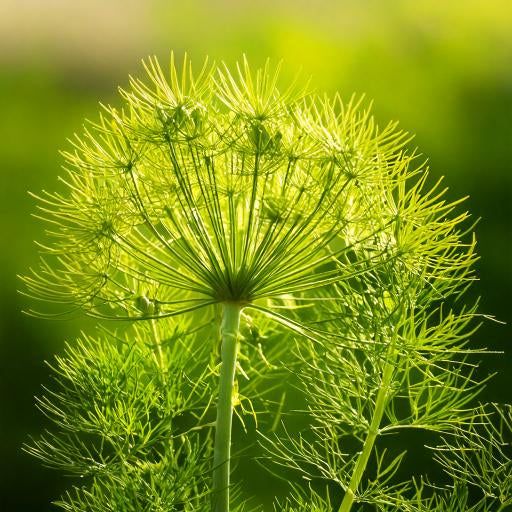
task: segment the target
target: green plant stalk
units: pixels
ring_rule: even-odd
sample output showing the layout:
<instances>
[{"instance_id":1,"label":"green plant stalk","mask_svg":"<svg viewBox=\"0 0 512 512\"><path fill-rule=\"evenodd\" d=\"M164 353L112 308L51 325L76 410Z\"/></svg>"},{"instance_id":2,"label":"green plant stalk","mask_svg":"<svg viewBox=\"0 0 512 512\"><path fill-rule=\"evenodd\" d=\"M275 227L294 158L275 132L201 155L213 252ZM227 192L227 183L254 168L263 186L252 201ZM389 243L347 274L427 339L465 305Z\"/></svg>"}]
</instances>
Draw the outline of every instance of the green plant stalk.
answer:
<instances>
[{"instance_id":1,"label":"green plant stalk","mask_svg":"<svg viewBox=\"0 0 512 512\"><path fill-rule=\"evenodd\" d=\"M357 461L351 478L338 512L348 512L351 510L357 490L365 470L376 439L379 433L380 426L388 399L388 394L394 367L395 352L391 343L389 350L389 354L384 367L382 375L381 385L377 394L374 412L367 436L364 442L362 450Z\"/></svg>"},{"instance_id":2,"label":"green plant stalk","mask_svg":"<svg viewBox=\"0 0 512 512\"><path fill-rule=\"evenodd\" d=\"M229 512L230 461L231 433L232 425L233 403L232 397L237 355L237 340L239 329L241 306L235 303L224 303L221 330L222 341L221 352L221 363L219 381L219 389L214 447L212 511L217 512Z\"/></svg>"}]
</instances>

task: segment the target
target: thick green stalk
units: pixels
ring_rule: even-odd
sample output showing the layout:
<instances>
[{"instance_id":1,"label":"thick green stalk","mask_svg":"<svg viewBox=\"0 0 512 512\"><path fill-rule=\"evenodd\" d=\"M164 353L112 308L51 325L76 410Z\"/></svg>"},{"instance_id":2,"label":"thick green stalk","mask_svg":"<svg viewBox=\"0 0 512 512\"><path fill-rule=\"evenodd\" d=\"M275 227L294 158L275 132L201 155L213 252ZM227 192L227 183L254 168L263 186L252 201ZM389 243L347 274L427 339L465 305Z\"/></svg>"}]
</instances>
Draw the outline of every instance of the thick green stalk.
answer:
<instances>
[{"instance_id":1,"label":"thick green stalk","mask_svg":"<svg viewBox=\"0 0 512 512\"><path fill-rule=\"evenodd\" d=\"M218 396L214 451L213 474L213 485L212 508L213 512L229 512L230 459L231 436L233 408L232 397L237 355L237 340L239 328L241 305L233 303L225 303L223 309L223 315L221 329L222 342L221 351L221 364L219 380L219 392Z\"/></svg>"},{"instance_id":2,"label":"thick green stalk","mask_svg":"<svg viewBox=\"0 0 512 512\"><path fill-rule=\"evenodd\" d=\"M376 398L375 407L371 423L361 452L356 463L350 482L338 512L348 512L351 510L357 490L365 470L375 442L380 426L387 402L389 394L389 388L393 374L394 364L394 351L392 346L389 346L388 357L383 370L381 384Z\"/></svg>"}]
</instances>

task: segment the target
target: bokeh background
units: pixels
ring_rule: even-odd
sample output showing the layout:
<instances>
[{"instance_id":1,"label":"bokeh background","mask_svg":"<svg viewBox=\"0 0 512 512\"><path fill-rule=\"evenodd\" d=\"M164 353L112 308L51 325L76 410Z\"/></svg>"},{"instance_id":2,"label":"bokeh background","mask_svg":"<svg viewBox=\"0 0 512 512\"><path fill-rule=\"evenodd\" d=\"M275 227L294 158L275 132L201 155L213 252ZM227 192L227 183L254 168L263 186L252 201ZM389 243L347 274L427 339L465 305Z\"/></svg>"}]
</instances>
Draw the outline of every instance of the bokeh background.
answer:
<instances>
[{"instance_id":1,"label":"bokeh background","mask_svg":"<svg viewBox=\"0 0 512 512\"><path fill-rule=\"evenodd\" d=\"M253 64L263 63L266 57L284 62L284 74L293 76L299 68L317 90L338 91L347 99L354 91L374 100L374 113L381 124L398 118L403 128L417 135L410 147L417 145L430 161L432 180L444 174L451 198L469 195L466 206L480 222L476 228L481 260L478 264L480 279L471 293L482 296L481 311L505 321L511 321L512 267L512 2L508 0L273 0L251 1L220 0L176 2L169 0L0 0L0 447L0 510L24 512L54 510L49 504L67 484L61 475L45 469L21 451L21 444L44 428L46 423L34 406L33 397L50 378L46 363L89 322L85 319L45 323L21 314L29 302L17 293L17 274L24 273L38 258L32 239L39 237L40 225L30 216L35 206L26 191L55 190L61 162L58 150L66 147L66 137L81 129L83 118L96 116L99 102L118 103L116 86L127 84L128 73L142 75L141 58L155 54L165 62L172 48L179 58L186 50L194 61L202 62L205 55L232 63L245 52ZM499 372L486 391L486 400L512 401L512 367L509 326L487 321L474 338L474 345L505 351L503 355L483 356L483 373Z\"/></svg>"}]
</instances>

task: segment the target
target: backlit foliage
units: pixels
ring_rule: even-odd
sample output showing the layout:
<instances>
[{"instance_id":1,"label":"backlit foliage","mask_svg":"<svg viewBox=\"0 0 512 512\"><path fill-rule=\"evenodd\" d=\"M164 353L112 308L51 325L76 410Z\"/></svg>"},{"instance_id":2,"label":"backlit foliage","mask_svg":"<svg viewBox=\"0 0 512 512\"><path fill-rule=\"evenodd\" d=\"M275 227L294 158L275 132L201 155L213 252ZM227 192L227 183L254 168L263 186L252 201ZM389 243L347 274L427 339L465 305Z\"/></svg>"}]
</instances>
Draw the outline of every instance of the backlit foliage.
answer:
<instances>
[{"instance_id":1,"label":"backlit foliage","mask_svg":"<svg viewBox=\"0 0 512 512\"><path fill-rule=\"evenodd\" d=\"M195 75L187 58L177 72L173 58L166 72L155 59L146 61L147 80L132 79L120 109L104 105L101 116L72 139L65 157L64 193L44 192L37 196L39 214L48 227L40 266L24 278L27 296L66 307L40 306L33 314L52 317L81 310L101 320L123 320L129 326L117 329L109 323L102 334L71 344L54 365L55 384L37 403L57 427L26 448L48 465L87 479L58 502L65 511L132 511L210 510L213 415L217 390L219 333L223 304L236 303L242 307L239 360L233 402L241 426L260 431L260 447L268 450L261 460L271 471L298 476L287 495L276 498L276 511L393 510L422 511L504 510L512 501L512 484L509 454L510 417L499 408L491 415L475 401L484 384L477 374L470 338L477 326L475 305L465 305L463 294L474 278L475 244L467 214L445 199L441 182L430 184L426 167L418 155L405 150L409 137L393 123L380 128L361 100L310 94L296 83L281 89L278 69L267 65L253 73L245 59L233 73L225 66L204 65ZM454 484L408 471L407 445L397 452L385 446L388 433L398 437L404 429L422 429L438 440L434 456ZM259 509L235 471L232 510ZM286 381L302 396L294 402L286 401ZM293 427L296 414L306 417L308 426L297 432Z\"/></svg>"}]
</instances>

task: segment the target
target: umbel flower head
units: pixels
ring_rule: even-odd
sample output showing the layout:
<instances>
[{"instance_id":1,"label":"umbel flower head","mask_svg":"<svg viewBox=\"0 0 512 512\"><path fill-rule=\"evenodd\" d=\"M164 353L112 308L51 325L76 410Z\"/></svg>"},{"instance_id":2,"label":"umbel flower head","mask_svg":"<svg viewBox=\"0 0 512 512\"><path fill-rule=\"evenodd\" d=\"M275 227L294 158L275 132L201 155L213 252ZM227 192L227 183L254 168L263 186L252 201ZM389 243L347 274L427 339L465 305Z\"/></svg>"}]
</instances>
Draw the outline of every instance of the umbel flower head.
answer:
<instances>
[{"instance_id":1,"label":"umbel flower head","mask_svg":"<svg viewBox=\"0 0 512 512\"><path fill-rule=\"evenodd\" d=\"M457 264L465 274L468 260L453 252L461 244L455 228L465 215L447 223L444 215L454 206L441 203L436 192L421 193L426 172L410 166L415 157L401 151L408 137L392 123L380 131L369 113L355 98L345 105L337 94L333 99L307 93L293 84L284 90L278 88L279 68L265 67L252 72L245 58L232 74L225 65L219 68L205 64L195 76L186 56L179 74L172 56L169 69L164 72L155 58L145 62L148 80L131 79L129 90L121 90L123 108L104 107L98 121L88 123L82 134L71 139L72 149L63 153L66 161L64 182L69 192L62 194L43 192L39 197L40 216L47 220L50 241L43 245L42 265L25 278L26 293L41 300L69 304L66 311L82 308L95 317L129 319L169 317L217 303L236 303L265 309L269 299L311 296L330 285L384 267L391 262L406 268L411 276L427 280L450 269L443 286L457 278ZM408 184L419 172L420 178L410 188Z\"/></svg>"},{"instance_id":2,"label":"umbel flower head","mask_svg":"<svg viewBox=\"0 0 512 512\"><path fill-rule=\"evenodd\" d=\"M147 80L131 79L129 90L121 90L122 108L104 107L101 115L70 141L72 148L65 152L65 192L39 195L39 214L49 225L40 266L24 278L26 294L43 301L67 305L32 313L47 317L82 310L98 318L139 321L125 337L112 333L100 343L70 349L70 357L59 365L63 393L52 394L63 406L53 406L50 399L40 402L64 433L35 443L29 451L48 464L95 477L90 491L83 487L62 506L67 510L119 510L181 509L220 512L245 510L231 482L231 437L233 412L244 411L245 400L259 430L259 413L250 400L260 400L262 413L272 417L270 431L277 429L284 401L266 393L282 386L269 385L265 372L298 368L298 382L307 390L309 415L316 422L310 437L289 438L287 430L274 441L261 432L274 462L302 472L308 482L318 477L339 487L344 494L339 512L349 512L354 503L402 504L403 487L386 484L399 466L402 454L384 470L376 469L383 482L374 498L364 490L363 474L373 451L380 469L383 458L373 449L378 434L397 428L425 428L439 433L467 419L466 405L479 391L465 371L466 344L476 307L453 309L472 277L475 239L466 240L466 213L453 215L458 202L446 202L439 182L429 188L426 167L404 148L409 137L392 123L380 129L360 99L343 100L309 93L294 83L282 89L278 66L251 70L245 58L232 72L225 66L204 65L195 75L186 57L178 73L173 57L165 73L154 58L146 61ZM313 494L287 510L333 510L329 499L318 498ZM347 458L341 441L350 434L361 444L361 450ZM98 449L88 447L81 434L95 433ZM239 395L237 373L247 378L246 388ZM216 410L216 421L208 421L212 403ZM205 475L205 464L213 468L211 481ZM187 410L189 419L172 422ZM204 340L216 340L218 352ZM141 492L149 508L140 506ZM213 392L211 375L219 382Z\"/></svg>"}]
</instances>

